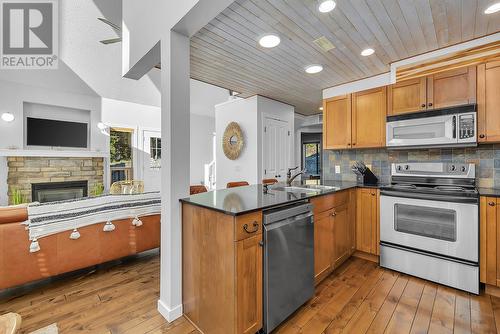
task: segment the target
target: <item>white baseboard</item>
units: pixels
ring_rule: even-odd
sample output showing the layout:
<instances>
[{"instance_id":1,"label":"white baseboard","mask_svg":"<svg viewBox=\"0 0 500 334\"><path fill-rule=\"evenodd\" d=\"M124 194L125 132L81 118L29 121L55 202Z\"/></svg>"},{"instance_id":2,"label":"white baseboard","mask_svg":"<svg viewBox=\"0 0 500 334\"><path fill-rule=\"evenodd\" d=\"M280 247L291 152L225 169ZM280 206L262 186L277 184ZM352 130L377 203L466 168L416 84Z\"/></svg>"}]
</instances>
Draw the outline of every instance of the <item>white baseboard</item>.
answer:
<instances>
[{"instance_id":1,"label":"white baseboard","mask_svg":"<svg viewBox=\"0 0 500 334\"><path fill-rule=\"evenodd\" d=\"M162 300L158 300L158 310L161 315L169 322L171 322L181 317L183 313L182 307L182 303L172 308L167 307L163 302Z\"/></svg>"}]
</instances>

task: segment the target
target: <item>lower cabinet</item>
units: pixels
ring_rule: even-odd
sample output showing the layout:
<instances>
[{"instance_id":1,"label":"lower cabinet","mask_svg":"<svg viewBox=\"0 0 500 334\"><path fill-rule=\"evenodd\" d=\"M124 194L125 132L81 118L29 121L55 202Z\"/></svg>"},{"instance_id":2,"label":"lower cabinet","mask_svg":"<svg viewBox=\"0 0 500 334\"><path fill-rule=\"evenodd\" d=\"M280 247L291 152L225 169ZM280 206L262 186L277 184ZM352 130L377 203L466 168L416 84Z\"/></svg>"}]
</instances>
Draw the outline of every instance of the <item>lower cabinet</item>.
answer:
<instances>
[{"instance_id":1,"label":"lower cabinet","mask_svg":"<svg viewBox=\"0 0 500 334\"><path fill-rule=\"evenodd\" d=\"M236 305L237 309L236 313L237 317L236 329L236 333L253 334L260 330L262 326L263 303L262 298L263 291L262 282L262 271L263 267L262 258L262 248L260 244L262 239L261 235L258 235L236 242Z\"/></svg>"},{"instance_id":2,"label":"lower cabinet","mask_svg":"<svg viewBox=\"0 0 500 334\"><path fill-rule=\"evenodd\" d=\"M481 197L480 202L480 281L492 286L500 287L500 257L497 250L500 250L500 199L492 197Z\"/></svg>"},{"instance_id":3,"label":"lower cabinet","mask_svg":"<svg viewBox=\"0 0 500 334\"><path fill-rule=\"evenodd\" d=\"M357 188L356 211L356 250L375 255L379 255L379 242L380 238L379 233L379 200L380 194L378 189L364 188Z\"/></svg>"},{"instance_id":4,"label":"lower cabinet","mask_svg":"<svg viewBox=\"0 0 500 334\"><path fill-rule=\"evenodd\" d=\"M355 205L355 190L347 190L335 194L314 198L311 201L314 207L314 215L315 219L314 224L314 248L315 262L314 267L316 284L326 277L336 268L349 258L355 248L355 237L354 233L355 229L354 219Z\"/></svg>"}]
</instances>

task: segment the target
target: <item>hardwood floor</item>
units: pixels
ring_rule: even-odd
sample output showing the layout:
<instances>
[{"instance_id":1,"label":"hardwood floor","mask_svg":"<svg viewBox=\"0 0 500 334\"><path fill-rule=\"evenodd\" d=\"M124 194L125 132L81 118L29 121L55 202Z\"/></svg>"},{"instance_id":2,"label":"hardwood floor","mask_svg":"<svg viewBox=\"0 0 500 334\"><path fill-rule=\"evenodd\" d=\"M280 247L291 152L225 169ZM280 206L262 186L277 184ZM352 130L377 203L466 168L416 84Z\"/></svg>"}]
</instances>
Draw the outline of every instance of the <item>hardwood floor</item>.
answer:
<instances>
[{"instance_id":1,"label":"hardwood floor","mask_svg":"<svg viewBox=\"0 0 500 334\"><path fill-rule=\"evenodd\" d=\"M277 334L294 333L497 333L496 322L500 326L500 299L486 295L476 296L388 270L380 268L374 263L358 258L352 258L318 286L315 297L294 314L288 321L276 330ZM26 333L56 322L61 333L87 332L92 333L161 333L176 334L199 333L184 317L168 325L156 310L159 293L159 256L156 254L78 277L52 283L14 297L0 299L0 314L8 312L19 312L23 318L22 333Z\"/></svg>"}]
</instances>

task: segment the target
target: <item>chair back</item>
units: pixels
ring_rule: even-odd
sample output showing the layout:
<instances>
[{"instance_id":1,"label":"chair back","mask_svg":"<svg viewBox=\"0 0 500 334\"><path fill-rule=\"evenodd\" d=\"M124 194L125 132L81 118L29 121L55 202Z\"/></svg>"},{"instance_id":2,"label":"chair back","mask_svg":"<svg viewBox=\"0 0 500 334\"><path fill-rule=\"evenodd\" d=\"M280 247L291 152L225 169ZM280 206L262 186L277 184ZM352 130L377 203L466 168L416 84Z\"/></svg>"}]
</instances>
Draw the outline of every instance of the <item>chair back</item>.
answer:
<instances>
[{"instance_id":1,"label":"chair back","mask_svg":"<svg viewBox=\"0 0 500 334\"><path fill-rule=\"evenodd\" d=\"M195 194L207 192L207 188L203 185L194 185L190 186L190 195L194 195Z\"/></svg>"},{"instance_id":2,"label":"chair back","mask_svg":"<svg viewBox=\"0 0 500 334\"><path fill-rule=\"evenodd\" d=\"M234 182L228 182L227 184L227 188L231 188L244 186L248 186L249 184L248 182L244 181L238 181Z\"/></svg>"},{"instance_id":3,"label":"chair back","mask_svg":"<svg viewBox=\"0 0 500 334\"><path fill-rule=\"evenodd\" d=\"M110 194L134 194L143 193L144 191L144 181L132 180L128 180L130 181L118 181L113 183L110 188Z\"/></svg>"},{"instance_id":4,"label":"chair back","mask_svg":"<svg viewBox=\"0 0 500 334\"><path fill-rule=\"evenodd\" d=\"M17 333L21 325L22 320L20 315L16 313L6 313L8 314L1 315L0 318L0 333L5 334L13 334Z\"/></svg>"},{"instance_id":5,"label":"chair back","mask_svg":"<svg viewBox=\"0 0 500 334\"><path fill-rule=\"evenodd\" d=\"M263 179L262 182L262 184L266 185L270 185L280 182L276 179Z\"/></svg>"}]
</instances>

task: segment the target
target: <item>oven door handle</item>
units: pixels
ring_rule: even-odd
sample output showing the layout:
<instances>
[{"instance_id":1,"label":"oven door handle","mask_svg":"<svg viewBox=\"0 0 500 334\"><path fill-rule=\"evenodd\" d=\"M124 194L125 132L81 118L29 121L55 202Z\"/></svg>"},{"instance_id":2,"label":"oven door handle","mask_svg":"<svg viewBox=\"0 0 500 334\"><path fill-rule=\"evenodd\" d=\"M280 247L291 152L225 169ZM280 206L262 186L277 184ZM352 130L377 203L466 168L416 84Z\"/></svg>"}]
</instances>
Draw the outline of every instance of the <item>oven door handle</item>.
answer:
<instances>
[{"instance_id":1,"label":"oven door handle","mask_svg":"<svg viewBox=\"0 0 500 334\"><path fill-rule=\"evenodd\" d=\"M387 196L405 198L418 199L425 200L438 201L458 203L465 203L478 204L480 200L476 197L462 197L438 194L418 193L403 191L385 190L381 190L381 196Z\"/></svg>"}]
</instances>

